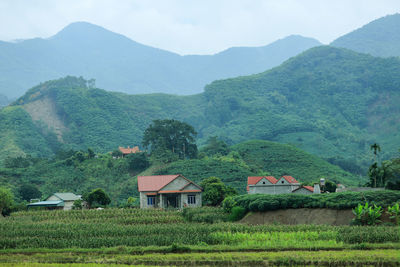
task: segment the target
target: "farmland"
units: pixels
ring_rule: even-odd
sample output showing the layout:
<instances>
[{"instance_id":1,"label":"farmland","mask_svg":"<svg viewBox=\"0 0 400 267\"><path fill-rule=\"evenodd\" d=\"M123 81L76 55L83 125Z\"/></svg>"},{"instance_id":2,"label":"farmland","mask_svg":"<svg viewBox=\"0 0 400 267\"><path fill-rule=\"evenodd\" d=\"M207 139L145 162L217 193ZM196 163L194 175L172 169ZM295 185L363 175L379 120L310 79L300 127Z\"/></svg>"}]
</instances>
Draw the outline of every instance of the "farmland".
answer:
<instances>
[{"instance_id":1,"label":"farmland","mask_svg":"<svg viewBox=\"0 0 400 267\"><path fill-rule=\"evenodd\" d=\"M155 265L213 265L294 264L337 265L351 264L360 265L396 265L400 260L400 232L398 227L386 226L363 227L358 226L296 225L266 225L251 226L238 223L226 222L221 212L208 208L201 208L198 213L215 214L221 218L213 223L188 222L181 211L122 209L56 211L37 211L17 212L6 218L0 220L0 264L82 263L130 264Z\"/></svg>"}]
</instances>

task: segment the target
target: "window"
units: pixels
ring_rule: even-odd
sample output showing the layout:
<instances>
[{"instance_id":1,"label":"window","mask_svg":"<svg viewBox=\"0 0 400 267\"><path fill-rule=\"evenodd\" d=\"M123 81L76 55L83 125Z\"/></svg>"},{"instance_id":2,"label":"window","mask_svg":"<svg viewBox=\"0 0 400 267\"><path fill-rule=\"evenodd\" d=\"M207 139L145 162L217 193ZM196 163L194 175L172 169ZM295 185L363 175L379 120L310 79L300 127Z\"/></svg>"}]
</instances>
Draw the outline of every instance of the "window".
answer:
<instances>
[{"instance_id":1,"label":"window","mask_svg":"<svg viewBox=\"0 0 400 267\"><path fill-rule=\"evenodd\" d=\"M147 205L150 206L154 206L155 202L155 196L148 196L147 199Z\"/></svg>"},{"instance_id":2,"label":"window","mask_svg":"<svg viewBox=\"0 0 400 267\"><path fill-rule=\"evenodd\" d=\"M263 183L264 184L266 184L264 180Z\"/></svg>"},{"instance_id":3,"label":"window","mask_svg":"<svg viewBox=\"0 0 400 267\"><path fill-rule=\"evenodd\" d=\"M283 184L284 182L285 181L280 182Z\"/></svg>"},{"instance_id":4,"label":"window","mask_svg":"<svg viewBox=\"0 0 400 267\"><path fill-rule=\"evenodd\" d=\"M196 204L196 196L194 195L188 195L188 204Z\"/></svg>"}]
</instances>

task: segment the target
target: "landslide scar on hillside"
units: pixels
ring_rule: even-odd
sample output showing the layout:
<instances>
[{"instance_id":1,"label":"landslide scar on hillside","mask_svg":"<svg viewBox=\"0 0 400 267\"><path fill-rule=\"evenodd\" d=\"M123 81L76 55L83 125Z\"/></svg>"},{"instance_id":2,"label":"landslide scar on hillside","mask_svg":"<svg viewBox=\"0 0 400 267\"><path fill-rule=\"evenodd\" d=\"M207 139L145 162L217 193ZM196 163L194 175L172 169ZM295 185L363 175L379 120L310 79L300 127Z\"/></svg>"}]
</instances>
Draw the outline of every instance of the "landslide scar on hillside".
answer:
<instances>
[{"instance_id":1,"label":"landslide scar on hillside","mask_svg":"<svg viewBox=\"0 0 400 267\"><path fill-rule=\"evenodd\" d=\"M63 143L62 135L67 129L67 128L57 114L55 104L53 100L47 96L39 99L32 102L28 103L23 106L24 108L30 115L34 121L40 121L46 124L48 128L52 130L56 134L59 141Z\"/></svg>"}]
</instances>

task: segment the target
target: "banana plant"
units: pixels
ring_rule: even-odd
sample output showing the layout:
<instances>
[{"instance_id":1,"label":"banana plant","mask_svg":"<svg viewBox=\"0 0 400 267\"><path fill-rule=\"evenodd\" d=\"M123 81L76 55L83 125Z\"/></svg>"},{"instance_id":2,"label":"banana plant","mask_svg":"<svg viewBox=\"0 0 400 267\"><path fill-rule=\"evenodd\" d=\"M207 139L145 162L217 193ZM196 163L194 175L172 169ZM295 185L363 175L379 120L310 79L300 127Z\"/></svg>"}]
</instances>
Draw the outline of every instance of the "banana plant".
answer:
<instances>
[{"instance_id":1,"label":"banana plant","mask_svg":"<svg viewBox=\"0 0 400 267\"><path fill-rule=\"evenodd\" d=\"M383 207L374 205L373 207L369 206L367 214L368 214L367 219L368 226L369 225L375 225L382 221L378 219L382 216L382 208Z\"/></svg>"},{"instance_id":2,"label":"banana plant","mask_svg":"<svg viewBox=\"0 0 400 267\"><path fill-rule=\"evenodd\" d=\"M399 203L394 204L396 205L390 206L389 205L388 209L387 213L389 214L390 218L395 220L396 225L400 225L400 207Z\"/></svg>"}]
</instances>

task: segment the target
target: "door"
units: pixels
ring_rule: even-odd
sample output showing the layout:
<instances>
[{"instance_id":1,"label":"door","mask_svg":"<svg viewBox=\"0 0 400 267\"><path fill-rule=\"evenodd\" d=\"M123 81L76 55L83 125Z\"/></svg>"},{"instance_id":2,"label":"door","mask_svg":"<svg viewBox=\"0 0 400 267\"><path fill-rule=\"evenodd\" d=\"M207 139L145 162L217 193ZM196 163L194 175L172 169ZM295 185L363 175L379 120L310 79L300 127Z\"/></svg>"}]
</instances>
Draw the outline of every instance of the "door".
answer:
<instances>
[{"instance_id":1,"label":"door","mask_svg":"<svg viewBox=\"0 0 400 267\"><path fill-rule=\"evenodd\" d=\"M170 195L168 196L167 197L167 208L178 208L178 195Z\"/></svg>"}]
</instances>

